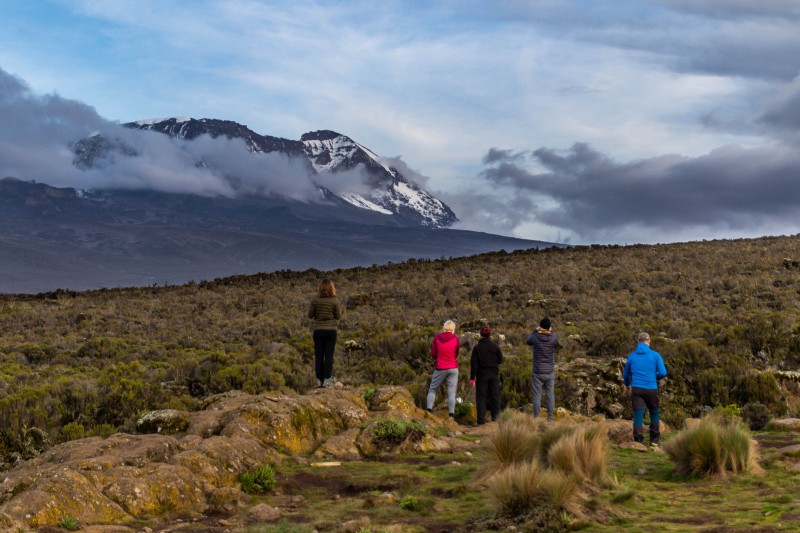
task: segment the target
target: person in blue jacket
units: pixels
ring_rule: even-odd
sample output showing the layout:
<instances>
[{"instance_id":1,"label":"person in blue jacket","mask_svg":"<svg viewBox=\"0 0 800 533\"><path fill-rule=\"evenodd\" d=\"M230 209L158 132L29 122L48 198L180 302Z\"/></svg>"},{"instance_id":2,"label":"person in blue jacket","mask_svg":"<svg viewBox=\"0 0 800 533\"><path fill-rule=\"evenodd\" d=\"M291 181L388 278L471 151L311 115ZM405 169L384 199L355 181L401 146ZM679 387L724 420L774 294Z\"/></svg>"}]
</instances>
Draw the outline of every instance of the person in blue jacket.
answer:
<instances>
[{"instance_id":1,"label":"person in blue jacket","mask_svg":"<svg viewBox=\"0 0 800 533\"><path fill-rule=\"evenodd\" d=\"M627 395L631 398L633 410L633 437L636 442L643 443L644 439L643 419L645 407L649 410L650 420L650 447L656 447L660 446L660 429L658 381L667 376L667 372L661 355L650 348L650 337L648 333L643 332L638 335L638 344L636 350L628 356L623 372L623 378Z\"/></svg>"}]
</instances>

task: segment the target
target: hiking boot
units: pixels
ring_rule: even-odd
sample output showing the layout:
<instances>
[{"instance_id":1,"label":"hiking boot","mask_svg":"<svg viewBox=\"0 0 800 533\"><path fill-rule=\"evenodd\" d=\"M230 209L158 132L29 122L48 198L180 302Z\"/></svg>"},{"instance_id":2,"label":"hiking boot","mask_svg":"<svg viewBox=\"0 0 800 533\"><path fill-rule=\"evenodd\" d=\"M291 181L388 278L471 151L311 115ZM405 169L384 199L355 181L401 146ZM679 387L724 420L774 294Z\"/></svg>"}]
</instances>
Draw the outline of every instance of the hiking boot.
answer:
<instances>
[{"instance_id":1,"label":"hiking boot","mask_svg":"<svg viewBox=\"0 0 800 533\"><path fill-rule=\"evenodd\" d=\"M330 378L326 378L324 381L322 386L326 388L328 388L333 387L334 383L334 381L332 377Z\"/></svg>"},{"instance_id":2,"label":"hiking boot","mask_svg":"<svg viewBox=\"0 0 800 533\"><path fill-rule=\"evenodd\" d=\"M322 388L323 386L323 380L317 379L317 386L318 388Z\"/></svg>"}]
</instances>

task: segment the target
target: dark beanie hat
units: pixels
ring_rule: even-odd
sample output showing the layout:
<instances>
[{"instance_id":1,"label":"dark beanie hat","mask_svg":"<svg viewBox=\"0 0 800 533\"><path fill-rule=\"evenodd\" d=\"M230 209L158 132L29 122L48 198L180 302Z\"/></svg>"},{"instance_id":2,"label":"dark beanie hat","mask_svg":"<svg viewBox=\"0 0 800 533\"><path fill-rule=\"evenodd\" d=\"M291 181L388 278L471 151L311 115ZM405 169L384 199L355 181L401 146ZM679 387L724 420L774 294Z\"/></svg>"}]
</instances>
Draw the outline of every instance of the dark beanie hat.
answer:
<instances>
[{"instance_id":1,"label":"dark beanie hat","mask_svg":"<svg viewBox=\"0 0 800 533\"><path fill-rule=\"evenodd\" d=\"M483 326L480 331L481 338L482 337L489 337L492 333L492 328L489 326Z\"/></svg>"},{"instance_id":2,"label":"dark beanie hat","mask_svg":"<svg viewBox=\"0 0 800 533\"><path fill-rule=\"evenodd\" d=\"M549 318L545 317L541 321L539 325L542 329L548 329L548 331L551 327L551 322Z\"/></svg>"}]
</instances>

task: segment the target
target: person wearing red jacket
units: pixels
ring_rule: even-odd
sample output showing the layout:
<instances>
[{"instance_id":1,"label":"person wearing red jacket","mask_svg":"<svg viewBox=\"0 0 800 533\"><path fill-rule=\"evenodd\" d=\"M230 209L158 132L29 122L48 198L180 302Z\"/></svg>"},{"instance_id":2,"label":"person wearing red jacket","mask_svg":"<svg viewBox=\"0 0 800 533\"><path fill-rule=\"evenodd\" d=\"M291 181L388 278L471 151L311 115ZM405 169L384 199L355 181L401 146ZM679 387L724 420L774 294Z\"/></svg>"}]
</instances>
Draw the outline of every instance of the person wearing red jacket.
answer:
<instances>
[{"instance_id":1,"label":"person wearing red jacket","mask_svg":"<svg viewBox=\"0 0 800 533\"><path fill-rule=\"evenodd\" d=\"M447 384L448 398L448 412L450 417L454 417L458 379L458 365L457 358L461 340L454 333L456 324L451 320L447 320L443 325L443 331L435 336L431 345L430 354L435 362L435 368L427 396L427 411L432 412L435 400L436 392L445 380Z\"/></svg>"}]
</instances>

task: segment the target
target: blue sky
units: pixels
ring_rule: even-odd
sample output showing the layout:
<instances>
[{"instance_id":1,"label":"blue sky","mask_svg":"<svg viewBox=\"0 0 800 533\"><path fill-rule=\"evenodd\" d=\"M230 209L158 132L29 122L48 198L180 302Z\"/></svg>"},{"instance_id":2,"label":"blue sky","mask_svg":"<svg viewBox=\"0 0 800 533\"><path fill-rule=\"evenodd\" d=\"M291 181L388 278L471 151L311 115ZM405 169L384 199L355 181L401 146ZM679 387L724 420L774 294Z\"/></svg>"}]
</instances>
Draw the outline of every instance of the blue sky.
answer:
<instances>
[{"instance_id":1,"label":"blue sky","mask_svg":"<svg viewBox=\"0 0 800 533\"><path fill-rule=\"evenodd\" d=\"M800 156L796 155L800 129L800 2L793 0L617 0L445 1L69 0L4 0L0 5L0 69L24 83L32 93L81 102L110 122L173 116L228 119L243 123L259 133L295 139L308 130L331 129L347 135L385 157L399 157L425 186L454 207L463 227L536 239L576 243L658 242L800 233Z\"/></svg>"}]
</instances>

